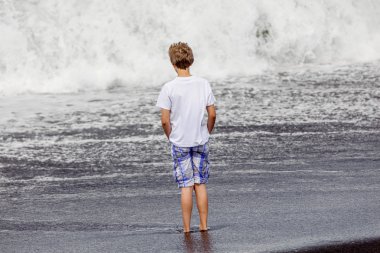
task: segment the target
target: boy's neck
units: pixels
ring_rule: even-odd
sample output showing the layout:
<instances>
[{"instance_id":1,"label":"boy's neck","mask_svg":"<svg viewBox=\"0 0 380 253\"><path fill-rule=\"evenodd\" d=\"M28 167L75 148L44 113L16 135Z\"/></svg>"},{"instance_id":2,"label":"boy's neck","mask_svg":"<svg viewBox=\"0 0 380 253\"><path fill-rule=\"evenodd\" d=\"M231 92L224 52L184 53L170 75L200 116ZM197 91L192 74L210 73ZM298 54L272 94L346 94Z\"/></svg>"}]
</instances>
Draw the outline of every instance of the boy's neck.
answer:
<instances>
[{"instance_id":1,"label":"boy's neck","mask_svg":"<svg viewBox=\"0 0 380 253\"><path fill-rule=\"evenodd\" d=\"M185 69L181 69L179 68L178 67L177 72L178 77L187 77L191 76L189 68Z\"/></svg>"}]
</instances>

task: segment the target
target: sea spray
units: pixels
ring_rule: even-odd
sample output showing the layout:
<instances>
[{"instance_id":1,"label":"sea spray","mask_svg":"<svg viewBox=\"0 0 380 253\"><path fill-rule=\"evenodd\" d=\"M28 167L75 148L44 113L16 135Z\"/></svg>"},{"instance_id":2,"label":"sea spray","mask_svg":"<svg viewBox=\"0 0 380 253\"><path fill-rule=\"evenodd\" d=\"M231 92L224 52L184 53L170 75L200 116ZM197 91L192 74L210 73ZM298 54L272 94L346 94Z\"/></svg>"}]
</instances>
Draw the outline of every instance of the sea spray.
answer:
<instances>
[{"instance_id":1,"label":"sea spray","mask_svg":"<svg viewBox=\"0 0 380 253\"><path fill-rule=\"evenodd\" d=\"M369 61L380 58L380 2L368 0L326 1L318 0L312 1L282 0L250 1L246 0L230 1L166 1L162 0L122 1L118 0L46 1L27 0L23 1L0 1L0 95L30 92L46 92L59 93L111 88L126 85L147 85L156 86L173 77L174 73L168 59L167 48L172 42L187 41L193 49L196 57L192 72L215 80L236 76L253 75L271 67L297 65L307 63L316 64Z\"/></svg>"}]
</instances>

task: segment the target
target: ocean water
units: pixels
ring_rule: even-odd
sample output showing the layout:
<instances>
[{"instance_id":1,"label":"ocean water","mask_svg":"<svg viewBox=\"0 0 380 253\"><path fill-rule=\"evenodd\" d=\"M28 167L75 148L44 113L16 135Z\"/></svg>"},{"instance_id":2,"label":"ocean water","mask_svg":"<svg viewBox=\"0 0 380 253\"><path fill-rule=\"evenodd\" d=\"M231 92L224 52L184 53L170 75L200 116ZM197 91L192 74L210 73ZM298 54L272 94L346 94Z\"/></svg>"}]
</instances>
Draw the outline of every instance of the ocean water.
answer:
<instances>
[{"instance_id":1,"label":"ocean water","mask_svg":"<svg viewBox=\"0 0 380 253\"><path fill-rule=\"evenodd\" d=\"M380 58L380 32L378 28L380 24L380 2L375 0L333 0L329 1L319 0L312 1L290 0L279 1L273 0L205 1L197 0L190 3L182 1L124 1L116 0L102 1L98 0L64 1L13 0L0 2L0 30L2 37L0 47L0 94L16 94L28 92L66 93L93 90L103 90L117 86L156 86L171 78L173 69L168 62L167 49L172 42L187 41L193 49L195 57L194 72L207 78L222 81L227 77L245 76L282 66L286 67L307 64L342 64L372 61Z\"/></svg>"},{"instance_id":2,"label":"ocean water","mask_svg":"<svg viewBox=\"0 0 380 253\"><path fill-rule=\"evenodd\" d=\"M237 1L194 1L187 3L180 1L32 1L0 1L0 28L1 34L0 54L0 252L284 252L307 247L379 237L380 217L380 47L379 16L380 4L376 1ZM162 84L175 76L167 56L167 45L178 40L188 41L194 50L195 62L191 74L209 78L217 101L217 123L210 140L209 220L210 232L181 234L180 192L173 179L169 145L161 128L159 110L154 106ZM198 217L194 202L192 226L197 231Z\"/></svg>"}]
</instances>

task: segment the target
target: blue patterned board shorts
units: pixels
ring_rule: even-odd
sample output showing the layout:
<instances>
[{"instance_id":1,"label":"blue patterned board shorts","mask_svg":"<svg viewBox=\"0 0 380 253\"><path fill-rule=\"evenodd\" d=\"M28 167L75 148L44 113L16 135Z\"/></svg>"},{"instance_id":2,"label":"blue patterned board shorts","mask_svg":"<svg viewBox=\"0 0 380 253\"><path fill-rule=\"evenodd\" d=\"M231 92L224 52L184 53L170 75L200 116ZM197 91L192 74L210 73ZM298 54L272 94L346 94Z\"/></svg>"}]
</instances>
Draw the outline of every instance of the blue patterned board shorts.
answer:
<instances>
[{"instance_id":1,"label":"blue patterned board shorts","mask_svg":"<svg viewBox=\"0 0 380 253\"><path fill-rule=\"evenodd\" d=\"M197 146L191 147L179 147L171 143L171 153L173 161L173 176L178 185L178 188L193 186L195 184L204 184L208 182L209 174L209 163L208 159L209 149L209 144L207 141L205 144Z\"/></svg>"}]
</instances>

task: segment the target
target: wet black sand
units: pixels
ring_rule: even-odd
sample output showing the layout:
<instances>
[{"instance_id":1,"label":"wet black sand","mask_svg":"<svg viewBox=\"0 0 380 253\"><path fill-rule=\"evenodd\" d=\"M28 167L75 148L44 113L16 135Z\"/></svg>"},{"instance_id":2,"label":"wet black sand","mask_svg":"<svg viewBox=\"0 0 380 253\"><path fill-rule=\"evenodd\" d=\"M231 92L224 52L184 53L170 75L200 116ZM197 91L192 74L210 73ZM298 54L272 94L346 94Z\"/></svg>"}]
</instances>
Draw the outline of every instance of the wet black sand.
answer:
<instances>
[{"instance_id":1,"label":"wet black sand","mask_svg":"<svg viewBox=\"0 0 380 253\"><path fill-rule=\"evenodd\" d=\"M343 243L341 242L331 243L327 245L321 245L313 247L309 247L304 249L298 249L290 251L286 251L286 253L290 252L307 253L373 253L380 252L380 238L372 238L363 240L347 242Z\"/></svg>"},{"instance_id":2,"label":"wet black sand","mask_svg":"<svg viewBox=\"0 0 380 253\"><path fill-rule=\"evenodd\" d=\"M154 104L158 92L157 88L138 88L79 94L55 95L31 95L1 100L0 107L3 117L0 126L0 242L1 252L375 252L380 234L380 155L379 78L376 66L363 66L338 69L328 72L279 73L276 78L270 75L213 84L219 107L217 125L210 141L209 221L210 231L185 235L179 232L181 227L180 194L171 176L170 152L160 127L158 114ZM194 205L192 225L196 231L198 217Z\"/></svg>"}]
</instances>

